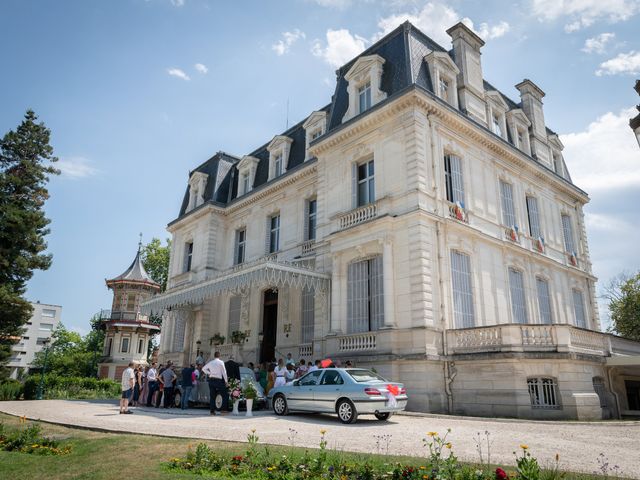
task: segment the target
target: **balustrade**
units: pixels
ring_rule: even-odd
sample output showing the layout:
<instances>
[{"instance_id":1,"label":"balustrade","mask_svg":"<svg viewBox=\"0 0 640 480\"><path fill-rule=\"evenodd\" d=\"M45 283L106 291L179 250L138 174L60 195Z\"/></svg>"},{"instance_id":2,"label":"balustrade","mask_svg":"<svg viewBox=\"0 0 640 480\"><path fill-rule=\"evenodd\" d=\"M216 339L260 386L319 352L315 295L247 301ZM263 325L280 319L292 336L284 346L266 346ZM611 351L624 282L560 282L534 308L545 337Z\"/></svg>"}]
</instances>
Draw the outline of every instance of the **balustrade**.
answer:
<instances>
[{"instance_id":1,"label":"balustrade","mask_svg":"<svg viewBox=\"0 0 640 480\"><path fill-rule=\"evenodd\" d=\"M345 352L376 350L376 334L369 332L367 333L350 335L339 338L338 347L339 351Z\"/></svg>"},{"instance_id":2,"label":"balustrade","mask_svg":"<svg viewBox=\"0 0 640 480\"><path fill-rule=\"evenodd\" d=\"M338 220L339 224L339 229L345 229L364 222L374 218L377 216L378 211L377 203L371 203L364 206L360 207L340 216Z\"/></svg>"}]
</instances>

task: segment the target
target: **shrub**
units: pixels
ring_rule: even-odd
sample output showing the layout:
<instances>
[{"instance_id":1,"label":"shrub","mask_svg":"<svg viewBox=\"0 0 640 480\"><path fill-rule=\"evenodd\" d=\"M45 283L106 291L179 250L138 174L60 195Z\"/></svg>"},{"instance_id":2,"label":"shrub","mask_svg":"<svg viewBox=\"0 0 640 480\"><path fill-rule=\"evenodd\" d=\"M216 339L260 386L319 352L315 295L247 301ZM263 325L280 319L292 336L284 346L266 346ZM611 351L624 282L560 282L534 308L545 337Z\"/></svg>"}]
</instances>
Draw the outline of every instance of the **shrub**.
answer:
<instances>
[{"instance_id":1,"label":"shrub","mask_svg":"<svg viewBox=\"0 0 640 480\"><path fill-rule=\"evenodd\" d=\"M21 416L21 427L14 429L7 428L2 424L0 424L0 450L13 451L43 455L63 455L68 453L72 450L70 446L60 447L59 441L46 437L41 434L41 427L36 424L27 424L25 419Z\"/></svg>"},{"instance_id":2,"label":"shrub","mask_svg":"<svg viewBox=\"0 0 640 480\"><path fill-rule=\"evenodd\" d=\"M23 386L19 381L11 379L7 379L0 382L0 401L19 400L22 394L23 390Z\"/></svg>"},{"instance_id":3,"label":"shrub","mask_svg":"<svg viewBox=\"0 0 640 480\"><path fill-rule=\"evenodd\" d=\"M77 399L100 398L117 398L120 393L120 384L110 379L98 379L90 377L65 377L54 375L45 375L44 396L47 399L69 399L73 398ZM24 386L24 399L35 399L40 379L40 374L27 377Z\"/></svg>"}]
</instances>

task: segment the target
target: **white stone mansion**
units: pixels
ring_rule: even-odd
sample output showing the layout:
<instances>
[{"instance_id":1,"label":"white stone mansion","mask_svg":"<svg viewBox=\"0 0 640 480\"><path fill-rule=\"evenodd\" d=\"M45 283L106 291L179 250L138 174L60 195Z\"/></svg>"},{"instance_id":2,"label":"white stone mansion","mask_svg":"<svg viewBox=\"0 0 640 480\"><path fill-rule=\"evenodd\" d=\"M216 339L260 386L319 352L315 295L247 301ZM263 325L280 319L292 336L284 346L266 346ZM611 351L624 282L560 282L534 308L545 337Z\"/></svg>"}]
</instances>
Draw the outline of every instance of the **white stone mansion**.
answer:
<instances>
[{"instance_id":1,"label":"white stone mansion","mask_svg":"<svg viewBox=\"0 0 640 480\"><path fill-rule=\"evenodd\" d=\"M484 80L481 63L482 39L461 23L449 28L453 48L448 51L406 22L337 71L337 84L331 103L242 158L219 152L191 172L179 216L167 226L173 237L168 290L145 303L144 309L164 313L160 360L186 364L202 351L206 357L216 350L245 362L270 360L291 352L295 358L349 360L406 384L412 410L480 415L543 418L607 418L640 410L640 344L601 332L583 214L589 196L571 181L558 136L544 124L543 91L528 79L518 84L519 102L510 99Z\"/></svg>"}]
</instances>

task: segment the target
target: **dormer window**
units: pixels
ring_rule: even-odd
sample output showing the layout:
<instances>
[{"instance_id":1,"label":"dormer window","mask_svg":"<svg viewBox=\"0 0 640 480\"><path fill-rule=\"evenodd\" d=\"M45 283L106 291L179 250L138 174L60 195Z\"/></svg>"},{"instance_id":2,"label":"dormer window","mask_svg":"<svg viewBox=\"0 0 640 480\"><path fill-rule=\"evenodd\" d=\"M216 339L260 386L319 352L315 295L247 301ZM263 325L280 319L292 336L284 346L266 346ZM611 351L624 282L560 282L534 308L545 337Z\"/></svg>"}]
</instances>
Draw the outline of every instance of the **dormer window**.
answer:
<instances>
[{"instance_id":1,"label":"dormer window","mask_svg":"<svg viewBox=\"0 0 640 480\"><path fill-rule=\"evenodd\" d=\"M274 179L282 175L286 170L286 164L289 157L290 150L293 140L287 136L277 135L267 147L269 154L269 173L268 180Z\"/></svg>"},{"instance_id":2,"label":"dormer window","mask_svg":"<svg viewBox=\"0 0 640 480\"><path fill-rule=\"evenodd\" d=\"M493 115L493 132L497 135L502 137L503 135L501 124L499 117L497 115Z\"/></svg>"},{"instance_id":3,"label":"dormer window","mask_svg":"<svg viewBox=\"0 0 640 480\"><path fill-rule=\"evenodd\" d=\"M516 148L517 148L525 154L530 155L531 153L528 130L531 124L522 109L511 109L506 114L506 120L511 136L511 140Z\"/></svg>"},{"instance_id":4,"label":"dormer window","mask_svg":"<svg viewBox=\"0 0 640 480\"><path fill-rule=\"evenodd\" d=\"M387 94L380 89L385 59L378 55L360 56L344 76L348 84L347 90L349 99L348 109L341 120L345 122L358 115L363 113L387 97Z\"/></svg>"},{"instance_id":5,"label":"dormer window","mask_svg":"<svg viewBox=\"0 0 640 480\"><path fill-rule=\"evenodd\" d=\"M443 99L444 99L448 101L449 97L450 86L448 81L444 78L440 78L439 83L439 96Z\"/></svg>"},{"instance_id":6,"label":"dormer window","mask_svg":"<svg viewBox=\"0 0 640 480\"><path fill-rule=\"evenodd\" d=\"M458 109L457 81L457 77L460 71L449 55L446 53L433 51L425 56L424 59L428 65L434 92L437 96L454 107Z\"/></svg>"},{"instance_id":7,"label":"dormer window","mask_svg":"<svg viewBox=\"0 0 640 480\"><path fill-rule=\"evenodd\" d=\"M487 101L486 106L487 110L486 112L487 124L491 131L496 135L504 139L507 139L505 113L508 109L508 106L499 92L494 90L487 91L485 96Z\"/></svg>"},{"instance_id":8,"label":"dormer window","mask_svg":"<svg viewBox=\"0 0 640 480\"><path fill-rule=\"evenodd\" d=\"M524 145L524 132L520 129L518 129L517 132L517 144L518 148L522 149Z\"/></svg>"},{"instance_id":9,"label":"dormer window","mask_svg":"<svg viewBox=\"0 0 640 480\"><path fill-rule=\"evenodd\" d=\"M245 195L251 191L255 175L256 170L259 160L257 157L245 156L238 164L239 181L238 182L238 191L237 196Z\"/></svg>"},{"instance_id":10,"label":"dormer window","mask_svg":"<svg viewBox=\"0 0 640 480\"><path fill-rule=\"evenodd\" d=\"M371 85L370 80L363 85L358 88L359 104L359 113L362 113L370 108L371 108Z\"/></svg>"},{"instance_id":11,"label":"dormer window","mask_svg":"<svg viewBox=\"0 0 640 480\"><path fill-rule=\"evenodd\" d=\"M317 111L312 113L309 117L303 124L303 128L305 129L306 145L305 161L313 157L309 152L310 143L317 139L324 134L326 127L326 120L327 114L323 111Z\"/></svg>"},{"instance_id":12,"label":"dormer window","mask_svg":"<svg viewBox=\"0 0 640 480\"><path fill-rule=\"evenodd\" d=\"M195 172L191 174L189 181L189 202L187 207L187 211L189 211L204 203L204 193L207 181L208 175L204 173L200 172Z\"/></svg>"},{"instance_id":13,"label":"dormer window","mask_svg":"<svg viewBox=\"0 0 640 480\"><path fill-rule=\"evenodd\" d=\"M322 133L320 129L318 129L313 132L311 136L311 141L312 141L318 138L322 135Z\"/></svg>"}]
</instances>

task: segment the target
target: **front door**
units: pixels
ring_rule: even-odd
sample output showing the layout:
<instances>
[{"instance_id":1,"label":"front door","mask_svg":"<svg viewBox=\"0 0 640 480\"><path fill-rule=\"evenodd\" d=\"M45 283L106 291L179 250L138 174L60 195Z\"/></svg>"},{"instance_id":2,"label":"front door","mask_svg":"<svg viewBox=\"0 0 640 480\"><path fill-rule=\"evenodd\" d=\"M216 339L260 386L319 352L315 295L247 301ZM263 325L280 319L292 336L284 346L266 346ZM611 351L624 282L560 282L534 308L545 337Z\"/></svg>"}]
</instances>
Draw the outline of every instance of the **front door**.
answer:
<instances>
[{"instance_id":1,"label":"front door","mask_svg":"<svg viewBox=\"0 0 640 480\"><path fill-rule=\"evenodd\" d=\"M275 354L277 331L278 290L273 289L269 289L264 292L263 303L263 319L262 332L263 336L260 353L260 362L270 362L275 360Z\"/></svg>"},{"instance_id":2,"label":"front door","mask_svg":"<svg viewBox=\"0 0 640 480\"><path fill-rule=\"evenodd\" d=\"M633 410L637 411L640 410L640 381L625 380L625 384L628 404L629 410Z\"/></svg>"},{"instance_id":3,"label":"front door","mask_svg":"<svg viewBox=\"0 0 640 480\"><path fill-rule=\"evenodd\" d=\"M323 374L317 387L314 387L314 405L317 407L318 411L329 412L335 412L335 407L337 399L340 397L344 386L344 381L339 371L330 368L328 369L323 369Z\"/></svg>"}]
</instances>

